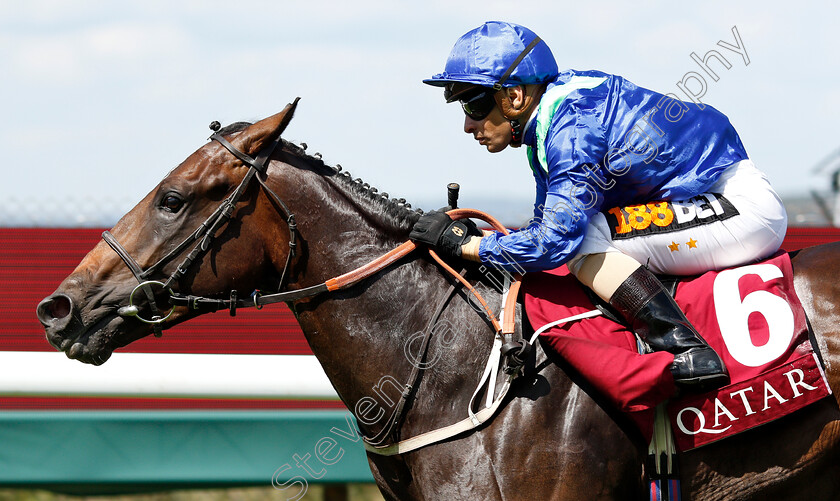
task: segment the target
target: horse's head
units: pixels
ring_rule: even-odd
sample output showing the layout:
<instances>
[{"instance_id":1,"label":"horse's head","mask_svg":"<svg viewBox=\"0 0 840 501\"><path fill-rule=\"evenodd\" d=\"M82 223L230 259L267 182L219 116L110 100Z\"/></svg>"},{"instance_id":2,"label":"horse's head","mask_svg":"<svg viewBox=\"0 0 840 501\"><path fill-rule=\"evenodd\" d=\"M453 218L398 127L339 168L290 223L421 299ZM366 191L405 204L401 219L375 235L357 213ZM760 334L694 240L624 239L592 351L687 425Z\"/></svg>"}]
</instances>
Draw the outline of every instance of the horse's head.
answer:
<instances>
[{"instance_id":1,"label":"horse's head","mask_svg":"<svg viewBox=\"0 0 840 501\"><path fill-rule=\"evenodd\" d=\"M253 158L269 146L276 145L280 134L290 121L296 105L297 100L278 114L235 131L220 130L230 143L211 141L192 154L116 224L105 241L99 243L53 293L37 306L37 315L51 344L71 358L98 365L105 362L114 350L163 327L168 327L193 316L186 308L171 308L168 302L170 289L185 294L219 297L234 289L247 293L276 278L276 261L282 266L289 253L287 226L277 223L278 211L256 182L244 181L249 171L256 175L255 169L234 156L227 147ZM236 207L229 220L223 213L225 205ZM211 228L218 219L218 228Z\"/></svg>"}]
</instances>

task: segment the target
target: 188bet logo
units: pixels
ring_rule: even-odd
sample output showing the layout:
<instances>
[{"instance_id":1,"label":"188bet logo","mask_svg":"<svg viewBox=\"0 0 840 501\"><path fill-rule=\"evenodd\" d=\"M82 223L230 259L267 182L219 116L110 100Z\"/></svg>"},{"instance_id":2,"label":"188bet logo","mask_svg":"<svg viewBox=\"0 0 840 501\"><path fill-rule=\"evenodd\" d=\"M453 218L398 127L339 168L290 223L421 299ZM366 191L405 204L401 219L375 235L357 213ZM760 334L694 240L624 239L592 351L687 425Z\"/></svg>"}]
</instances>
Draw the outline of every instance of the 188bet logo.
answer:
<instances>
[{"instance_id":1,"label":"188bet logo","mask_svg":"<svg viewBox=\"0 0 840 501\"><path fill-rule=\"evenodd\" d=\"M726 219L739 214L737 210L726 198L721 195L711 193L702 195L683 201L662 201L619 207L613 207L604 213L611 225L612 239L620 239L653 233L670 232Z\"/></svg>"}]
</instances>

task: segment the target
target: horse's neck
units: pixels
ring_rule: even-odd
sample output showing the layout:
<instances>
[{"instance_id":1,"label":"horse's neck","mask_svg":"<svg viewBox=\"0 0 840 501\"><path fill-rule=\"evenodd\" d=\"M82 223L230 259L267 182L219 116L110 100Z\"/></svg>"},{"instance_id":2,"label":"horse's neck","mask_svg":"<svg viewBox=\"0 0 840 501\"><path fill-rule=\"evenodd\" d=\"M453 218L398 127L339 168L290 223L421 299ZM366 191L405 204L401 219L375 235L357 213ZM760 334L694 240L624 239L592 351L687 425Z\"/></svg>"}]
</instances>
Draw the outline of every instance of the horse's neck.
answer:
<instances>
[{"instance_id":1,"label":"horse's neck","mask_svg":"<svg viewBox=\"0 0 840 501\"><path fill-rule=\"evenodd\" d=\"M423 303L421 296L427 288L424 275L416 270L424 264L413 263L395 265L351 288L295 303L293 308L311 347L342 396L351 400L371 389L364 387L377 382L382 376L382 368L400 362L395 358L401 355L400 340L416 317L415 305ZM397 208L380 203L338 176L328 177L311 172L297 171L303 178L295 182L305 192L297 197L303 206L292 208L297 218L304 254L294 275L296 281L290 285L296 288L317 284L355 269L389 251L407 239L408 227L404 220L377 213L376 209L396 212Z\"/></svg>"},{"instance_id":2,"label":"horse's neck","mask_svg":"<svg viewBox=\"0 0 840 501\"><path fill-rule=\"evenodd\" d=\"M399 399L404 384L416 384L409 380L416 364L424 364L406 420L406 432L412 432L417 421L449 422L454 408L466 413L466 405L479 378L493 339L493 332L460 293L452 298L436 326L427 351L420 353L421 340L438 305L446 299L450 283L424 251L419 250L383 271L348 289L296 302L293 308L309 344L342 399L353 411L361 401L375 417L380 410L384 415L365 431L377 433ZM407 212L372 201L343 181L309 177L305 182L308 192L301 200L318 200L297 217L306 249L305 264L298 287L316 284L354 269L391 250L406 240L411 226ZM376 210L391 211L384 215Z\"/></svg>"},{"instance_id":3,"label":"horse's neck","mask_svg":"<svg viewBox=\"0 0 840 501\"><path fill-rule=\"evenodd\" d=\"M306 206L298 211L297 220L307 253L305 266L299 272L302 286L319 283L357 268L388 252L407 240L413 214L405 208L361 188L355 183L340 175L325 176L306 171L299 185L305 187L305 195L301 197Z\"/></svg>"},{"instance_id":4,"label":"horse's neck","mask_svg":"<svg viewBox=\"0 0 840 501\"><path fill-rule=\"evenodd\" d=\"M296 302L293 309L308 341L342 400L355 415L359 426L366 435L373 436L385 429L407 385L412 385L411 396L399 425L401 438L406 438L453 423L466 417L469 403L489 357L495 332L461 290L449 299L450 282L421 249L372 277L348 289ZM369 212L372 205L324 179L308 179L305 199L318 201L298 216L302 237L306 242L305 282L296 286L313 285L358 267L391 250L407 239L409 223L385 219ZM514 392L521 397L508 404L525 421L548 422L557 419L544 398L551 388L555 388L553 395L567 402L566 419L571 419L580 405L592 405L588 399L566 398L572 384L555 365L543 365L544 359L539 358L540 371L548 369L549 384L521 386ZM500 307L501 296L488 286L479 284L478 289L493 309ZM437 307L448 299L447 306L433 326L431 321ZM427 329L432 333L427 349L420 349ZM411 375L418 364L422 368L416 380ZM477 401L486 400L486 388Z\"/></svg>"}]
</instances>

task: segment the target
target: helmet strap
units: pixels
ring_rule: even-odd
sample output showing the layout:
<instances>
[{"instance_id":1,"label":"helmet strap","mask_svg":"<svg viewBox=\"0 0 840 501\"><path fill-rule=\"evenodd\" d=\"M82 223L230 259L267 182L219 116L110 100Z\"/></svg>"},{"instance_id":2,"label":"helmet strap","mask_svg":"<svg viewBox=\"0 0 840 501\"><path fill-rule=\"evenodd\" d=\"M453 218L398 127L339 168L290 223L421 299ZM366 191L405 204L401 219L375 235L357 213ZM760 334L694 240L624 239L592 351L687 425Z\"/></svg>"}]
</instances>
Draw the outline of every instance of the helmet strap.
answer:
<instances>
[{"instance_id":1,"label":"helmet strap","mask_svg":"<svg viewBox=\"0 0 840 501\"><path fill-rule=\"evenodd\" d=\"M528 110L533 102L533 96L529 95L527 91L527 87L523 86L526 90L523 105L519 110L513 110L507 93L498 92L504 89L504 84L513 73L520 63L541 41L540 36L536 36L521 52L509 66L504 73L492 87L497 91L495 97L497 104L505 117L512 121L521 118ZM541 85L537 87L543 88Z\"/></svg>"},{"instance_id":2,"label":"helmet strap","mask_svg":"<svg viewBox=\"0 0 840 501\"><path fill-rule=\"evenodd\" d=\"M541 40L539 36L536 36L524 49L510 65L505 72L493 86L496 91L503 89L503 85L512 74L519 64L527 55Z\"/></svg>"}]
</instances>

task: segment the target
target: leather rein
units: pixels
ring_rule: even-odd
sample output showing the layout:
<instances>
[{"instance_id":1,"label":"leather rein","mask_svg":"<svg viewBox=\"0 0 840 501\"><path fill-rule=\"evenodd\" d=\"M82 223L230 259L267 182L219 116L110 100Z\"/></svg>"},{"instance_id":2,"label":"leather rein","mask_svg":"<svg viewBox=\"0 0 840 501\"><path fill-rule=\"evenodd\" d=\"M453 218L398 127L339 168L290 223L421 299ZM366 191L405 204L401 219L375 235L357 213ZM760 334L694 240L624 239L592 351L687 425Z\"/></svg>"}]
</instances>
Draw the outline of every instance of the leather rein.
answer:
<instances>
[{"instance_id":1,"label":"leather rein","mask_svg":"<svg viewBox=\"0 0 840 501\"><path fill-rule=\"evenodd\" d=\"M173 283L185 275L193 262L207 252L223 225L231 219L237 204L252 180L256 179L269 194L285 217L290 232L289 251L282 273L278 289L282 289L292 259L296 253L297 230L295 216L281 198L268 187L260 175L267 175L267 161L282 141L279 135L254 158L240 151L218 133L220 126L216 121L210 126L214 133L210 139L218 142L250 168L238 186L194 232L154 264L144 270L108 230L101 236L123 261L138 281L129 298L129 304L117 310L120 316L136 318L140 321L152 325L156 337L162 336L161 324L167 320L178 306L205 312L229 310L232 317L238 308L253 307L260 309L267 304L292 301L350 287L388 267L418 248L414 242L408 241L360 267L316 285L297 290L285 291L265 295L256 290L246 299L238 297L237 291L231 291L229 299L220 299L175 293L172 289ZM502 307L501 324L482 296L463 276L444 261L430 248L429 253L438 264L455 279L442 303L438 307L426 331L421 351L425 352L434 326L457 285L462 284L481 305L497 336L507 343L514 340L518 291L521 283L518 276L513 276ZM386 445L388 439L399 425L407 402L420 374L416 364L404 387L402 398L389 419L386 427L373 437L364 437L370 451L381 454L400 450L400 445ZM509 231L491 215L472 209L454 209L446 212L454 219L474 218L483 220L506 235ZM193 248L165 281L151 280L151 276L194 244ZM148 300L152 314L152 319L141 318L138 307L134 303L134 295L141 290ZM169 310L165 315L157 305L153 286L169 294ZM451 431L463 431L468 428L458 428ZM478 426L474 422L465 426Z\"/></svg>"},{"instance_id":2,"label":"leather rein","mask_svg":"<svg viewBox=\"0 0 840 501\"><path fill-rule=\"evenodd\" d=\"M225 309L233 316L238 308L253 307L259 309L268 304L293 301L349 287L389 266L415 250L417 246L412 241L407 241L387 253L356 269L316 285L297 290L285 291L264 295L257 289L247 299L238 297L237 291L232 291L228 300L175 293L172 289L173 283L185 275L193 262L207 252L223 225L230 220L237 204L253 179L257 179L283 212L290 234L289 251L278 288L282 288L297 246L297 230L295 216L281 198L268 187L260 175L266 175L268 159L282 141L279 135L254 158L239 150L218 133L221 124L214 122L209 126L215 133L209 138L218 142L250 168L238 186L194 232L158 261L144 270L108 230L102 233L103 239L125 263L139 283L131 293L128 305L119 309L120 316L133 317L154 327L156 337L162 336L160 325L167 320L177 306L205 312L213 312ZM497 333L512 335L515 327L515 306L519 282L515 280L504 309L512 313L503 315L504 325L500 324L485 301L469 282L430 249L429 253L446 271L473 293L480 303ZM507 229L491 216L480 211L469 209L455 209L447 212L453 219L476 218L491 224L495 229L507 233ZM151 276L186 250L194 242L193 248L165 281L151 280ZM141 290L148 300L152 315L151 319L140 317L138 308L134 303L134 294ZM169 292L169 311L165 314L156 304L153 286Z\"/></svg>"}]
</instances>

